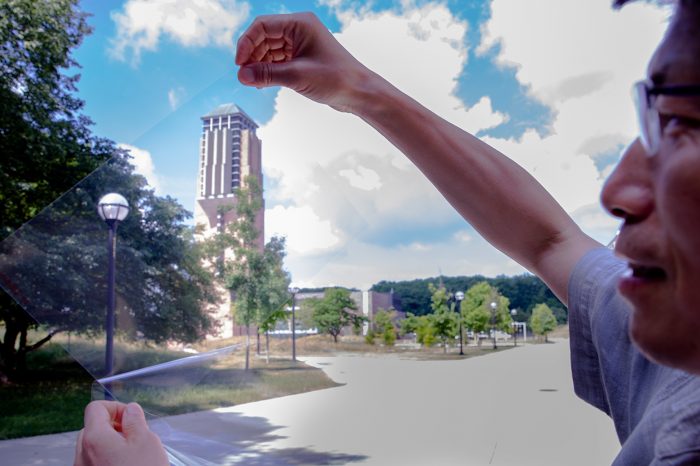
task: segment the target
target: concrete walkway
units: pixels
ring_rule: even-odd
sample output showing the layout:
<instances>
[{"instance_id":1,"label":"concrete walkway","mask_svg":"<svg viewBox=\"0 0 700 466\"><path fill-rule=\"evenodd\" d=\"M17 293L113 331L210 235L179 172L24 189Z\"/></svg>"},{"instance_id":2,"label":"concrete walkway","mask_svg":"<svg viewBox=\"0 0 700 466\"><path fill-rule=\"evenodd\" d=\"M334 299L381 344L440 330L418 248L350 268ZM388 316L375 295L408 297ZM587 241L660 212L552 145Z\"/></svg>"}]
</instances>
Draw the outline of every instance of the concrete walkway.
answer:
<instances>
[{"instance_id":1,"label":"concrete walkway","mask_svg":"<svg viewBox=\"0 0 700 466\"><path fill-rule=\"evenodd\" d=\"M171 417L153 426L174 448L210 459L215 464L278 465L443 465L584 466L610 464L619 448L611 421L605 415L575 398L570 378L568 341L547 345L530 345L481 357L454 361L420 361L401 359L396 356L347 356L306 358L308 363L321 368L333 379L346 385L340 387L216 410ZM0 442L0 462L4 465L48 465L71 464L75 437L73 433ZM193 436L186 432L195 432L205 437Z\"/></svg>"}]
</instances>

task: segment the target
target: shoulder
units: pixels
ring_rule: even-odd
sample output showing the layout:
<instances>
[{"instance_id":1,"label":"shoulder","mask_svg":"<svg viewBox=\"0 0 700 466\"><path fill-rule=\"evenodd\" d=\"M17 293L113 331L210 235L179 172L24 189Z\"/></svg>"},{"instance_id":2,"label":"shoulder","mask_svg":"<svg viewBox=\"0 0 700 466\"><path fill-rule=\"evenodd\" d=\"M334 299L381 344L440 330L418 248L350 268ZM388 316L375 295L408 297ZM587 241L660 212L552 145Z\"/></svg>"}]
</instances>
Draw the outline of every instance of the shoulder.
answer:
<instances>
[{"instance_id":1,"label":"shoulder","mask_svg":"<svg viewBox=\"0 0 700 466\"><path fill-rule=\"evenodd\" d=\"M582 256L573 268L568 281L569 307L572 312L582 312L588 315L592 310L606 306L618 307L618 297L616 291L617 283L620 276L626 269L625 263L614 256L613 252L607 248L599 247L590 250Z\"/></svg>"}]
</instances>

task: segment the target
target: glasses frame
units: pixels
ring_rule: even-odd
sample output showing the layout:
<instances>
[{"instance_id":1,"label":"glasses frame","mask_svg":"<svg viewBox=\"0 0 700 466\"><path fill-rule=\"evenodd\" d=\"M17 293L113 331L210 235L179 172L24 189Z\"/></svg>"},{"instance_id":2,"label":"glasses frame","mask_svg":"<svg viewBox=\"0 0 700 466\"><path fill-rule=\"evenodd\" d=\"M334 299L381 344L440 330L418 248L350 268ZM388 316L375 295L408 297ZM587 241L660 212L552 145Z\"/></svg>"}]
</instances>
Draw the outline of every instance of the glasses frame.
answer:
<instances>
[{"instance_id":1,"label":"glasses frame","mask_svg":"<svg viewBox=\"0 0 700 466\"><path fill-rule=\"evenodd\" d=\"M649 156L653 156L658 153L661 145L662 137L661 119L659 113L654 104L655 98L660 95L681 96L700 96L700 85L687 85L655 86L651 80L643 80L634 84L633 91L634 98L637 110L637 114L640 131L640 139L645 150Z\"/></svg>"}]
</instances>

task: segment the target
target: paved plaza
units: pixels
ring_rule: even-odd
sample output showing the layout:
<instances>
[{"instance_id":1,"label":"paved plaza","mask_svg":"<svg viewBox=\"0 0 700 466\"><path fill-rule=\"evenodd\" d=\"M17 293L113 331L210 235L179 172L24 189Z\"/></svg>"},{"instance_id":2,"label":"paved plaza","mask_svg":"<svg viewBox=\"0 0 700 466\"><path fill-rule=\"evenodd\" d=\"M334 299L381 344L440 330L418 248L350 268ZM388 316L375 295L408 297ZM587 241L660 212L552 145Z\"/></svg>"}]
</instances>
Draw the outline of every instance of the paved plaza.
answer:
<instances>
[{"instance_id":1,"label":"paved plaza","mask_svg":"<svg viewBox=\"0 0 700 466\"><path fill-rule=\"evenodd\" d=\"M414 465L585 466L610 464L619 448L611 421L606 416L575 397L570 377L568 341L562 340L552 344L528 345L471 359L442 361L416 361L393 355L314 357L305 359L308 363L321 368L334 380L345 385L339 387L221 409L166 418L168 423L153 426L174 445L186 445L190 452L211 458L218 464L273 465ZM63 465L72 463L75 433L70 433L0 442L0 458L3 465ZM195 441L182 431L193 431L204 435Z\"/></svg>"}]
</instances>

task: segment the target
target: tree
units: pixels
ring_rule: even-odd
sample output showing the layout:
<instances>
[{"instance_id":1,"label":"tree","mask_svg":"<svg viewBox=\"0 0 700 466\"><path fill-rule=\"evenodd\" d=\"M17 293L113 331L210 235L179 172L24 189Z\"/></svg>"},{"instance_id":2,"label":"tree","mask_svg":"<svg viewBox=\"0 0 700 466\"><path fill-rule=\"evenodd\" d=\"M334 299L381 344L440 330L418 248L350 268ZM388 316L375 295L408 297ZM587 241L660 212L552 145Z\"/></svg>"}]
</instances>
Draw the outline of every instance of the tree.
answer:
<instances>
[{"instance_id":1,"label":"tree","mask_svg":"<svg viewBox=\"0 0 700 466\"><path fill-rule=\"evenodd\" d=\"M429 289L432 295L431 308L433 312L430 319L430 322L434 329L434 335L440 339L443 345L444 352L446 352L448 341L453 340L458 331L458 322L457 317L448 303L449 295L444 286L436 287L432 284L429 284Z\"/></svg>"},{"instance_id":2,"label":"tree","mask_svg":"<svg viewBox=\"0 0 700 466\"><path fill-rule=\"evenodd\" d=\"M545 304L540 303L534 307L530 321L530 326L535 334L544 336L546 342L548 341L547 334L556 328L557 321L551 309Z\"/></svg>"},{"instance_id":3,"label":"tree","mask_svg":"<svg viewBox=\"0 0 700 466\"><path fill-rule=\"evenodd\" d=\"M375 333L381 336L385 345L390 346L394 345L396 338L396 329L393 322L393 318L396 311L380 309L374 314L374 328L369 331L374 335Z\"/></svg>"},{"instance_id":4,"label":"tree","mask_svg":"<svg viewBox=\"0 0 700 466\"><path fill-rule=\"evenodd\" d=\"M207 245L207 249L226 287L233 297L233 315L237 323L246 327L246 346L245 369L250 367L250 326L259 322L260 310L268 289L268 279L271 275L271 270L278 265L280 251L276 249L280 244L274 244L267 248L261 246L260 235L256 220L262 207L262 189L256 177L248 176L241 187L234 191L235 203L219 209L222 214L229 210L236 210L236 219L228 224L225 230L216 234ZM231 252L232 258L221 260L227 250Z\"/></svg>"},{"instance_id":5,"label":"tree","mask_svg":"<svg viewBox=\"0 0 700 466\"><path fill-rule=\"evenodd\" d=\"M415 333L419 325L419 317L409 312L406 315L405 319L401 320L399 329L401 336L404 336L411 333Z\"/></svg>"},{"instance_id":6,"label":"tree","mask_svg":"<svg viewBox=\"0 0 700 466\"><path fill-rule=\"evenodd\" d=\"M258 320L258 331L265 333L266 347L266 361L269 362L269 331L275 328L277 321L284 320L288 317L286 305L290 303L289 289L290 281L289 273L284 270L283 261L285 254L285 238L273 237L265 246L265 254L267 265L261 290Z\"/></svg>"},{"instance_id":7,"label":"tree","mask_svg":"<svg viewBox=\"0 0 700 466\"><path fill-rule=\"evenodd\" d=\"M315 325L313 318L313 299L305 299L297 302L296 319L297 323L302 327L308 329L313 328Z\"/></svg>"},{"instance_id":8,"label":"tree","mask_svg":"<svg viewBox=\"0 0 700 466\"><path fill-rule=\"evenodd\" d=\"M0 2L0 119L0 237L1 241L115 153L115 146L111 141L96 137L90 131L91 121L81 113L84 103L74 95L79 77L67 71L80 67L70 54L91 31L86 21L86 14L79 11L77 0L14 0ZM27 335L27 330L37 325L8 294L0 289L0 319L5 325L5 333L0 344L0 379L3 372L13 372L24 365L24 354L43 345L50 337L30 344Z\"/></svg>"},{"instance_id":9,"label":"tree","mask_svg":"<svg viewBox=\"0 0 700 466\"><path fill-rule=\"evenodd\" d=\"M117 308L115 313L117 334L126 339L143 338L157 342L167 341L192 342L199 340L212 330L214 324L205 307L216 301L211 275L201 265L200 247L194 241L192 228L185 223L191 214L171 198L155 196L143 177L133 173L128 154L119 153L2 243L0 254L0 280L27 312L2 316L6 329L3 342L3 363L8 370L21 370L24 356L62 330L91 335L102 335L106 303L107 228L96 212L97 201L105 192L118 191L127 198L132 208L128 217L120 223L117 258ZM49 330L47 337L33 344L28 343L27 332L38 324ZM86 365L94 374L102 372L100 363L95 366ZM74 355L84 366L94 358L84 359L74 351ZM14 347L18 337L20 346Z\"/></svg>"},{"instance_id":10,"label":"tree","mask_svg":"<svg viewBox=\"0 0 700 466\"><path fill-rule=\"evenodd\" d=\"M564 306L538 277L530 274L524 274L510 277L502 276L494 278L486 278L480 275L418 279L409 281L381 281L372 286L371 290L379 292L393 292L396 308L417 315L424 315L430 313L431 294L426 285L440 280L448 290L466 290L480 282L484 282L499 290L499 293L509 299L511 307L520 309L517 319L521 321L527 321L536 303L545 303L552 309L559 323L566 323L567 314Z\"/></svg>"},{"instance_id":11,"label":"tree","mask_svg":"<svg viewBox=\"0 0 700 466\"><path fill-rule=\"evenodd\" d=\"M352 299L348 290L340 288L329 288L325 290L323 298L312 298L308 300L313 309L313 319L315 325L321 333L326 333L332 336L335 344L343 328L349 325L358 326L367 319L352 312L357 310L357 305Z\"/></svg>"},{"instance_id":12,"label":"tree","mask_svg":"<svg viewBox=\"0 0 700 466\"><path fill-rule=\"evenodd\" d=\"M475 342L480 345L482 340L479 337L479 333L485 332L489 327L491 315L488 307L489 299L493 294L493 290L485 280L474 285L468 289L462 302L460 311L464 320L465 326L472 331Z\"/></svg>"},{"instance_id":13,"label":"tree","mask_svg":"<svg viewBox=\"0 0 700 466\"><path fill-rule=\"evenodd\" d=\"M435 342L436 338L435 331L435 327L432 321L432 315L421 315L423 316L418 316L416 332L416 336L417 342L427 347L431 347Z\"/></svg>"},{"instance_id":14,"label":"tree","mask_svg":"<svg viewBox=\"0 0 700 466\"><path fill-rule=\"evenodd\" d=\"M462 302L461 307L461 312L467 327L473 331L475 340L481 343L478 337L479 333L484 332L488 329L496 330L509 331L511 326L512 319L509 310L509 300L498 292L498 290L490 285L485 281L481 281L469 288L465 294L465 298ZM496 310L493 309L491 303L496 303ZM494 348L495 346L495 334L494 336Z\"/></svg>"}]
</instances>

